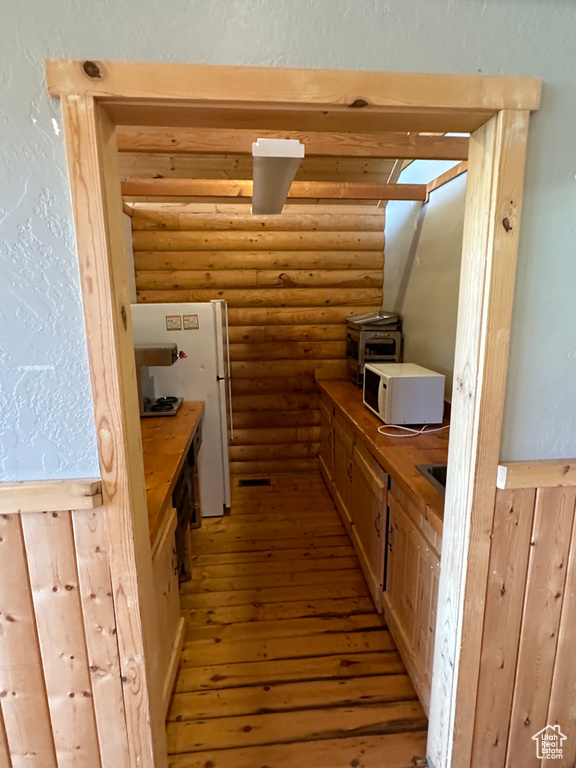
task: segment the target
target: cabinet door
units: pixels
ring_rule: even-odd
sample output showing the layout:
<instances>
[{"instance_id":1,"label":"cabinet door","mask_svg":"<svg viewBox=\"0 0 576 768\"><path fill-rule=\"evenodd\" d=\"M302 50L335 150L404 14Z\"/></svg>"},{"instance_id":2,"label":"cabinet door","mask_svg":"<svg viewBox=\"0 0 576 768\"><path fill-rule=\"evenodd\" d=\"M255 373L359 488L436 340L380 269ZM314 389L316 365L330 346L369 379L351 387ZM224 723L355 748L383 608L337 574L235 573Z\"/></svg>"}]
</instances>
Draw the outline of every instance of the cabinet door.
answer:
<instances>
[{"instance_id":1,"label":"cabinet door","mask_svg":"<svg viewBox=\"0 0 576 768\"><path fill-rule=\"evenodd\" d=\"M350 503L352 495L352 466L353 440L336 417L333 421L334 434L334 485L343 517L343 521L349 531L352 524L351 505Z\"/></svg>"},{"instance_id":2,"label":"cabinet door","mask_svg":"<svg viewBox=\"0 0 576 768\"><path fill-rule=\"evenodd\" d=\"M440 563L438 555L394 497L388 496L389 511L389 533L384 601L385 614L412 678L424 708L428 709L431 683Z\"/></svg>"},{"instance_id":3,"label":"cabinet door","mask_svg":"<svg viewBox=\"0 0 576 768\"><path fill-rule=\"evenodd\" d=\"M384 575L385 547L386 506L388 475L372 457L357 446L353 450L351 503L353 522L353 537L364 574L378 610L382 611L382 598Z\"/></svg>"},{"instance_id":4,"label":"cabinet door","mask_svg":"<svg viewBox=\"0 0 576 768\"><path fill-rule=\"evenodd\" d=\"M175 646L177 642L181 623L178 572L178 564L175 541L177 518L176 510L172 509L166 524L159 544L152 559L152 563L156 601L158 628L158 668L160 672L162 688L169 688L168 695L171 689L171 683L168 679L173 673L170 668Z\"/></svg>"},{"instance_id":5,"label":"cabinet door","mask_svg":"<svg viewBox=\"0 0 576 768\"><path fill-rule=\"evenodd\" d=\"M334 442L332 416L330 411L323 401L320 401L321 436L320 449L320 456L328 481L333 482L334 468Z\"/></svg>"}]
</instances>

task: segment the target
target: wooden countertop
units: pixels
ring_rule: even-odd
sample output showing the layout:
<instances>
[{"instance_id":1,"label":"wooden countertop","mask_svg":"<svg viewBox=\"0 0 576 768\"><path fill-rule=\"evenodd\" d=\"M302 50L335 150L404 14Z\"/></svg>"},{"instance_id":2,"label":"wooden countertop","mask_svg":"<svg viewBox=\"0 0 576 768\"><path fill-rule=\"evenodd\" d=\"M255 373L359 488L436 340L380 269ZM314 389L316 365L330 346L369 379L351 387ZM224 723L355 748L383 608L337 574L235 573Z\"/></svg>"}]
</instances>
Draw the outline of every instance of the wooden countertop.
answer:
<instances>
[{"instance_id":1,"label":"wooden countertop","mask_svg":"<svg viewBox=\"0 0 576 768\"><path fill-rule=\"evenodd\" d=\"M141 418L141 427L150 537L153 552L161 532L165 509L169 501L190 446L201 421L204 410L204 402L184 402L175 416Z\"/></svg>"},{"instance_id":2,"label":"wooden countertop","mask_svg":"<svg viewBox=\"0 0 576 768\"><path fill-rule=\"evenodd\" d=\"M419 499L424 501L437 518L436 527L441 534L441 523L443 519L444 497L416 468L417 464L440 463L447 463L449 430L416 436L412 438L394 438L378 433L378 427L384 424L363 405L362 391L346 380L319 380L317 385L334 403L358 434L359 432L363 442L373 456L415 502Z\"/></svg>"}]
</instances>

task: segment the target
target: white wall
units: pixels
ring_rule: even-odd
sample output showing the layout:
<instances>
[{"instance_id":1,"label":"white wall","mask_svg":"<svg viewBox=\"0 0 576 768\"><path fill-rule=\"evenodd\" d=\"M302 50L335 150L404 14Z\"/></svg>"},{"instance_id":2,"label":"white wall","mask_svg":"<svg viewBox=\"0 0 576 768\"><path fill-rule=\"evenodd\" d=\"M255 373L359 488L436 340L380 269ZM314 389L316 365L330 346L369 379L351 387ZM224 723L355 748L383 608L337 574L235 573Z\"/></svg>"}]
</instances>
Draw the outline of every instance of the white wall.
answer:
<instances>
[{"instance_id":1,"label":"white wall","mask_svg":"<svg viewBox=\"0 0 576 768\"><path fill-rule=\"evenodd\" d=\"M31 0L4 4L0 29L0 129L3 137L0 176L0 434L0 479L89 476L98 473L90 393L59 106L45 91L43 68L44 57L149 60L233 64L540 76L546 81L541 112L534 119L528 159L525 205L512 340L511 365L502 454L505 459L574 456L576 452L576 303L574 299L576 268L574 126L576 122L576 77L574 51L576 8L572 0L391 0L380 2L336 0L177 0L159 5L148 0L102 0L92 3L69 0Z\"/></svg>"},{"instance_id":2,"label":"white wall","mask_svg":"<svg viewBox=\"0 0 576 768\"><path fill-rule=\"evenodd\" d=\"M397 201L388 203L386 214L386 259L384 281L384 307L391 307L400 312L403 318L404 344L404 361L416 363L444 374L446 378L445 397L451 401L465 200L466 173L430 193L429 202L425 204ZM417 161L405 170L399 180L405 183L428 183L454 163L439 167L436 163Z\"/></svg>"}]
</instances>

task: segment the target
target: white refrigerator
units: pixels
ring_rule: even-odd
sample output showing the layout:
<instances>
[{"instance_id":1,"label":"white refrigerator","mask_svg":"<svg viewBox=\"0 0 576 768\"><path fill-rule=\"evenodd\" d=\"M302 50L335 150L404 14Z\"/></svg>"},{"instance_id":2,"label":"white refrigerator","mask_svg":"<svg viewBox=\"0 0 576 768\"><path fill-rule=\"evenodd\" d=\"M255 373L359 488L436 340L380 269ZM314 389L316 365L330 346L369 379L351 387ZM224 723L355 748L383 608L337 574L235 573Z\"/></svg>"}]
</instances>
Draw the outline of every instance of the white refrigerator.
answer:
<instances>
[{"instance_id":1,"label":"white refrigerator","mask_svg":"<svg viewBox=\"0 0 576 768\"><path fill-rule=\"evenodd\" d=\"M166 367L149 367L149 373L154 379L155 397L172 396L182 397L186 401L204 401L205 407L202 428L202 444L198 458L199 468L200 502L203 516L212 517L221 516L230 503L229 443L232 428L227 317L226 301L217 300L203 303L133 304L131 308L134 341L135 345L174 343L178 345L178 350L187 356Z\"/></svg>"}]
</instances>

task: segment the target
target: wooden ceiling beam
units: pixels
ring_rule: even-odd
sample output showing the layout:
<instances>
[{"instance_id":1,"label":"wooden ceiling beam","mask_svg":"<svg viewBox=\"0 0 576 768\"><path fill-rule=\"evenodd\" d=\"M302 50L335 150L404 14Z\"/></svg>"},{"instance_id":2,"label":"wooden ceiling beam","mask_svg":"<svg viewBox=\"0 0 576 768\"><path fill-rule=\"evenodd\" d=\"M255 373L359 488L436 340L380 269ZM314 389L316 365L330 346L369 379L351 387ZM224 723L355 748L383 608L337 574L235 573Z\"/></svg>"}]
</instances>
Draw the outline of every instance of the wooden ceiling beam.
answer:
<instances>
[{"instance_id":1,"label":"wooden ceiling beam","mask_svg":"<svg viewBox=\"0 0 576 768\"><path fill-rule=\"evenodd\" d=\"M194 214L213 214L220 215L224 214L244 216L246 212L246 203L250 199L227 199L222 202L213 199L209 202L200 202L196 199L192 200L185 198L181 201L170 198L159 198L155 201L150 201L146 198L139 197L128 202L124 200L125 212L135 216L152 211L159 212ZM385 207L378 207L377 201L369 201L331 200L324 204L318 204L313 201L295 199L286 203L282 215L293 213L306 214L369 215L384 215Z\"/></svg>"},{"instance_id":2,"label":"wooden ceiling beam","mask_svg":"<svg viewBox=\"0 0 576 768\"><path fill-rule=\"evenodd\" d=\"M125 178L122 182L122 194L128 197L146 197L183 196L207 198L213 197L252 198L252 180L216 180L169 178ZM291 186L289 198L312 199L397 200L422 201L427 200L427 186L423 184L388 184L303 181L295 181Z\"/></svg>"},{"instance_id":3,"label":"wooden ceiling beam","mask_svg":"<svg viewBox=\"0 0 576 768\"><path fill-rule=\"evenodd\" d=\"M462 162L437 177L427 184L427 189L428 195L433 191L437 189L461 175L467 172L468 168L468 162Z\"/></svg>"},{"instance_id":4,"label":"wooden ceiling beam","mask_svg":"<svg viewBox=\"0 0 576 768\"><path fill-rule=\"evenodd\" d=\"M119 152L166 153L187 153L251 155L253 142L258 138L299 139L305 146L306 156L350 157L396 159L466 160L468 155L468 137L423 135L397 132L355 134L351 133L299 131L275 131L251 129L160 127L132 126L118 126L116 133Z\"/></svg>"}]
</instances>

